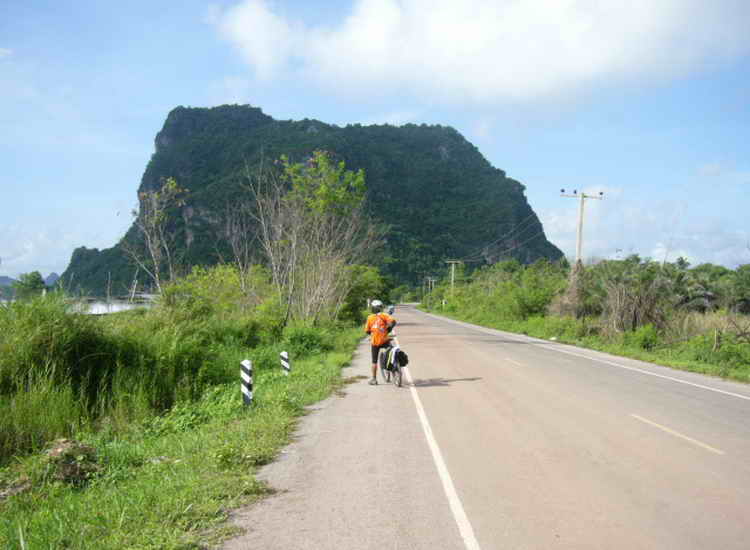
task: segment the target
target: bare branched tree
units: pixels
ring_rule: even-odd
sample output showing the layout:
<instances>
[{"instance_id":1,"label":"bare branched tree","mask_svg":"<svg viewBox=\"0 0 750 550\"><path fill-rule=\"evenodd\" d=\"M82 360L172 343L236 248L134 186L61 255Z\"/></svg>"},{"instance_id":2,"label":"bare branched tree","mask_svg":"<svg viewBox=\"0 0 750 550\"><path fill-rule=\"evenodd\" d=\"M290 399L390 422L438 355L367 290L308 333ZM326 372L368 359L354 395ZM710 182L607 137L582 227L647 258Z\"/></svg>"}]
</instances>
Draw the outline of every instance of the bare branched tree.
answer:
<instances>
[{"instance_id":1,"label":"bare branched tree","mask_svg":"<svg viewBox=\"0 0 750 550\"><path fill-rule=\"evenodd\" d=\"M345 171L343 163L334 164L326 153L316 151L306 164L293 164L283 157L281 163L282 171L261 171L254 177L248 172L249 187L255 202L252 214L257 224L259 244L270 270L273 283L283 301L285 309L285 324L290 318L317 320L326 317L335 317L341 308L352 284L347 267L363 261L382 241L382 232L364 213L364 173Z\"/></svg>"},{"instance_id":2,"label":"bare branched tree","mask_svg":"<svg viewBox=\"0 0 750 550\"><path fill-rule=\"evenodd\" d=\"M750 344L750 321L745 315L739 314L730 314L726 316L727 330L728 331L734 334L738 341L746 344Z\"/></svg>"},{"instance_id":3,"label":"bare branched tree","mask_svg":"<svg viewBox=\"0 0 750 550\"><path fill-rule=\"evenodd\" d=\"M169 228L168 210L175 207L183 206L187 191L179 187L173 178L167 178L160 190L140 192L139 197L140 209L132 212L135 224L143 241L144 250L136 243L124 242L123 247L125 251L139 267L151 277L158 292L162 291L163 282L173 280L177 277L174 253L176 236L175 231Z\"/></svg>"},{"instance_id":4,"label":"bare branched tree","mask_svg":"<svg viewBox=\"0 0 750 550\"><path fill-rule=\"evenodd\" d=\"M249 200L240 200L226 206L222 220L223 225L221 229L232 253L232 261L236 266L240 275L240 283L243 293L248 292L248 276L252 267L258 258L256 252L257 228L256 217L254 213L254 204Z\"/></svg>"}]
</instances>

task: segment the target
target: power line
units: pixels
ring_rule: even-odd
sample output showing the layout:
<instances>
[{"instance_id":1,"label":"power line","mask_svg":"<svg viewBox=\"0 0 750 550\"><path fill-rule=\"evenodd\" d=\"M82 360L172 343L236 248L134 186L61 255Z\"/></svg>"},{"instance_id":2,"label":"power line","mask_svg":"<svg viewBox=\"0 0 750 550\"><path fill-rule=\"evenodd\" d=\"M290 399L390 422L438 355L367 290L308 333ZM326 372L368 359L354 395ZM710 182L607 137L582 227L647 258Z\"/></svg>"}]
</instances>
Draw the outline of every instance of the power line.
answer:
<instances>
[{"instance_id":1,"label":"power line","mask_svg":"<svg viewBox=\"0 0 750 550\"><path fill-rule=\"evenodd\" d=\"M512 229L493 241L478 248L474 254L470 254L465 257L468 258L481 255L484 250L491 246L500 242L511 238L517 233L525 231L531 226L524 227L528 221L536 217L536 216L533 212L519 223L515 225Z\"/></svg>"},{"instance_id":2,"label":"power line","mask_svg":"<svg viewBox=\"0 0 750 550\"><path fill-rule=\"evenodd\" d=\"M506 249L496 253L500 256L516 249L544 234L544 231L540 231L533 235L529 238Z\"/></svg>"},{"instance_id":3,"label":"power line","mask_svg":"<svg viewBox=\"0 0 750 550\"><path fill-rule=\"evenodd\" d=\"M471 258L479 258L484 250L497 243L510 238L516 233L525 231L532 226L523 227L529 220L536 217L536 213L532 213L519 223L517 224L509 231L495 240L476 248L475 252L466 255L462 260L465 261L476 261Z\"/></svg>"}]
</instances>

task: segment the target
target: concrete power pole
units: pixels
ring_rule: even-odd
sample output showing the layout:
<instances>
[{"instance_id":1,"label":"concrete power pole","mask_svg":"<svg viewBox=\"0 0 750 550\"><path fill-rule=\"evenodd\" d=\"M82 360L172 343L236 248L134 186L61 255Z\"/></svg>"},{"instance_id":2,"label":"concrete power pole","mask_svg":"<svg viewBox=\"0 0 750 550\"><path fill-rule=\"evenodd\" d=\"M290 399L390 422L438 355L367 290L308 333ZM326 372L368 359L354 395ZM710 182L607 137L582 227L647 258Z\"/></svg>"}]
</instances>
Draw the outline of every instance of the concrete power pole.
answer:
<instances>
[{"instance_id":1,"label":"concrete power pole","mask_svg":"<svg viewBox=\"0 0 750 550\"><path fill-rule=\"evenodd\" d=\"M437 278L431 277L427 277L427 281L429 286L429 292L432 292L434 289L435 283L437 280Z\"/></svg>"},{"instance_id":2,"label":"concrete power pole","mask_svg":"<svg viewBox=\"0 0 750 550\"><path fill-rule=\"evenodd\" d=\"M463 262L460 260L447 260L444 262L451 265L451 296L453 296L455 283L455 270L456 264L459 264Z\"/></svg>"},{"instance_id":3,"label":"concrete power pole","mask_svg":"<svg viewBox=\"0 0 750 550\"><path fill-rule=\"evenodd\" d=\"M584 203L585 199L592 199L603 200L603 192L599 192L598 196L596 195L588 195L582 192L579 195L575 189L572 194L566 194L565 189L561 189L561 197L575 198L579 198L579 216L577 228L576 259L576 264L582 261L582 249L583 231L584 209Z\"/></svg>"}]
</instances>

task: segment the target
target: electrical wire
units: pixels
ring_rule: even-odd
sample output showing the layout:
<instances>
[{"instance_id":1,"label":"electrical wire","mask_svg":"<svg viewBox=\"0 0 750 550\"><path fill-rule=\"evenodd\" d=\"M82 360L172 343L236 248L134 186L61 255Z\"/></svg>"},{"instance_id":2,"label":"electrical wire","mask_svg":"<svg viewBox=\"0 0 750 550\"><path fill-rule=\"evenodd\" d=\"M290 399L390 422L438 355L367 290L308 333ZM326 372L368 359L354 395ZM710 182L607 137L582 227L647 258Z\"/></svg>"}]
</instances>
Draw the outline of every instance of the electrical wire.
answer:
<instances>
[{"instance_id":1,"label":"electrical wire","mask_svg":"<svg viewBox=\"0 0 750 550\"><path fill-rule=\"evenodd\" d=\"M475 252L471 253L460 259L462 261L473 261L480 258L482 256L482 252L489 247L497 243L510 238L519 232L523 232L531 227L530 225L523 227L529 220L536 217L536 213L532 213L519 223L515 225L512 229L492 242L483 245L477 248Z\"/></svg>"},{"instance_id":2,"label":"electrical wire","mask_svg":"<svg viewBox=\"0 0 750 550\"><path fill-rule=\"evenodd\" d=\"M502 255L518 248L540 236L544 234L543 230L535 234L529 238L513 246L499 252L497 254Z\"/></svg>"},{"instance_id":3,"label":"electrical wire","mask_svg":"<svg viewBox=\"0 0 750 550\"><path fill-rule=\"evenodd\" d=\"M476 248L474 252L468 254L463 258L460 259L463 261L470 261L481 257L484 250L493 245L510 238L520 231L525 231L529 227L522 227L535 215L532 214L516 225L510 230L496 239L477 248Z\"/></svg>"}]
</instances>

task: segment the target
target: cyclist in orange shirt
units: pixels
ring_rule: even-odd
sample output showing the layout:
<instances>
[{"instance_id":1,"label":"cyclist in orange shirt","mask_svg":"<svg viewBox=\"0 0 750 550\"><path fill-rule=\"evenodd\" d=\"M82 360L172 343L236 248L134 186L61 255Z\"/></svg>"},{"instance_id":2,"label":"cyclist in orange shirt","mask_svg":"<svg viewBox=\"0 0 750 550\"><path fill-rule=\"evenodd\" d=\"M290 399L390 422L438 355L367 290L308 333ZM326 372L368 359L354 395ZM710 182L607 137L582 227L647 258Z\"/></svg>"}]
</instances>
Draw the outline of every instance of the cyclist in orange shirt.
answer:
<instances>
[{"instance_id":1,"label":"cyclist in orange shirt","mask_svg":"<svg viewBox=\"0 0 750 550\"><path fill-rule=\"evenodd\" d=\"M382 312L383 304L380 300L373 300L371 303L372 314L368 316L365 328L365 332L371 336L372 376L369 385L377 385L377 370L378 356L381 349L389 347L390 333L397 321L387 313Z\"/></svg>"}]
</instances>

